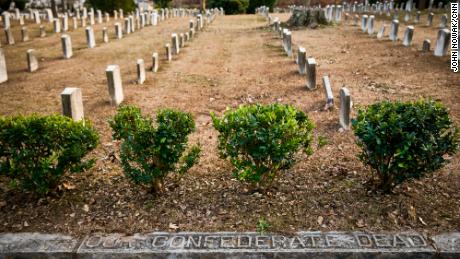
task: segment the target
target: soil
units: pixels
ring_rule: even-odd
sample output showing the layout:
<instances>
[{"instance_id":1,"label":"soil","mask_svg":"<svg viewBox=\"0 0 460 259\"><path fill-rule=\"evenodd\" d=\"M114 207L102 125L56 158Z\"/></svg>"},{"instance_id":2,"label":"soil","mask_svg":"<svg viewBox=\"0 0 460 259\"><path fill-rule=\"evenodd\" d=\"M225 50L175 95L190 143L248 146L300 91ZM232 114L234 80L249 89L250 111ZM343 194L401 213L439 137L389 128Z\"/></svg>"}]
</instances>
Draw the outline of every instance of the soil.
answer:
<instances>
[{"instance_id":1,"label":"soil","mask_svg":"<svg viewBox=\"0 0 460 259\"><path fill-rule=\"evenodd\" d=\"M61 113L60 92L66 87L78 87L82 89L86 117L92 121L101 135L101 144L90 156L98 159L95 167L81 174L70 174L64 177L60 191L42 198L8 189L6 178L0 180L0 232L34 232L61 233L80 236L93 232L112 232L129 233L159 231L254 231L259 220L263 218L270 224L269 231L288 233L301 230L343 230L384 231L415 230L428 234L460 230L460 154L453 156L449 164L435 173L418 180L411 180L399 186L390 195L369 191L370 169L363 166L357 158L358 151L352 131L341 131L338 123L339 89L345 85L351 92L354 108L384 99L411 100L428 97L441 101L449 108L456 123L460 122L460 76L451 72L448 57L439 58L420 51L423 39L429 38L434 46L438 28L415 25L413 46L406 48L401 44L368 36L349 23L312 30L306 28L293 30L293 43L306 47L307 55L316 59L318 89L307 91L305 77L298 74L296 63L282 52L280 39L266 27L267 23L262 17L253 15L218 16L215 22L194 38L169 65L164 59L164 44L169 42L171 32L187 32L189 18L174 18L134 33L119 41L112 38L109 44L102 44L102 25L95 26L98 47L87 50L83 28L70 32L74 48L74 58L67 60L62 59L59 35L49 35L46 39L35 38L39 27L29 26L32 41L19 44L19 26L14 25L17 45L4 47L8 67L9 81L0 85L0 110L3 115L38 113L42 114ZM320 148L315 145L315 153L309 157L301 156L294 168L280 174L273 188L265 194L250 191L249 186L232 178L230 162L218 158L217 135L211 123L210 112L221 114L226 108L255 102L266 103L280 102L294 105L308 114L316 124L315 138L324 137L328 143ZM116 108L110 105L104 69L110 64L120 64L126 104L138 105L147 114L154 114L157 109L167 107L192 112L198 127L190 141L202 143L203 153L199 163L177 183L167 178L165 193L154 195L126 180L114 153L118 154L119 143L113 142L107 120L115 114ZM143 58L149 64L154 50L159 52L162 59L158 73L147 72L147 80L144 85L136 85L136 58ZM321 111L326 101L321 82L322 75L330 75L336 106L330 112ZM39 55L40 69L33 73L26 72L26 51L33 47ZM289 18L289 14L276 14L283 22ZM400 39L404 29L403 22L400 26ZM440 23L437 16L433 24ZM113 37L113 24L109 28Z\"/></svg>"}]
</instances>

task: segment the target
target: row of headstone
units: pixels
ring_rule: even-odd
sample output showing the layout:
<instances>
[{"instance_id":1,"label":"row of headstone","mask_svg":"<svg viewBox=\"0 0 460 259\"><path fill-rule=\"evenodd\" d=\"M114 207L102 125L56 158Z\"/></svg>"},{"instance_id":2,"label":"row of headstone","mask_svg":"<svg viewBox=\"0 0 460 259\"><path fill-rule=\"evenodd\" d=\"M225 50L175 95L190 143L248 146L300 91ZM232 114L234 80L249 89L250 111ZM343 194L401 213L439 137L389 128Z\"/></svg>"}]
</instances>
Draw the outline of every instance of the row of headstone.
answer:
<instances>
[{"instance_id":1,"label":"row of headstone","mask_svg":"<svg viewBox=\"0 0 460 259\"><path fill-rule=\"evenodd\" d=\"M446 28L441 28L438 32L436 44L434 51L434 55L441 57L447 55L451 34L450 30ZM374 33L374 15L361 15L361 28L362 32L366 33L372 36ZM402 45L406 47L410 47L412 43L413 36L415 27L411 25L406 27L402 41ZM399 25L399 21L396 19L392 20L388 37L391 41L396 42L399 40L398 35ZM377 34L377 39L383 39L385 36L386 24L383 24ZM422 46L422 51L430 51L430 43L431 43L429 39L425 39Z\"/></svg>"},{"instance_id":2,"label":"row of headstone","mask_svg":"<svg viewBox=\"0 0 460 259\"><path fill-rule=\"evenodd\" d=\"M203 19L201 15L197 15L197 29L201 30L206 23L212 22L216 14L221 14L223 13L222 9L216 9L218 8L206 11L206 19ZM64 59L70 59L73 55L73 51L71 37L67 34L63 34L61 37L61 43ZM35 72L38 68L38 61L35 50L29 49L27 52L27 63L29 72ZM94 30L90 25L85 30L87 45L88 48L92 48L96 47L96 42ZM2 54L0 57L2 60L0 63L0 73L4 76L0 76L0 84L8 80L5 56L2 49ZM188 40L192 38L196 30L192 28L189 32L180 34L178 38L180 44L179 47L183 47ZM115 23L115 39L122 39L123 33L120 23ZM108 30L105 26L102 30L102 39L104 43L109 43L109 35ZM11 44L14 44L14 39L12 36L11 30L7 29L5 32L7 37L7 41ZM131 19L124 32L134 31L135 26L133 20L135 19ZM29 39L28 35L27 28L22 28L22 35L23 41L27 41ZM153 57L156 61L153 67L156 73L158 69L158 53L154 53ZM157 25L158 21L156 15L151 15L153 16L151 25ZM44 28L40 27L41 35L45 34ZM190 21L193 25L193 20Z\"/></svg>"},{"instance_id":3,"label":"row of headstone","mask_svg":"<svg viewBox=\"0 0 460 259\"><path fill-rule=\"evenodd\" d=\"M317 88L316 82L317 70L316 72L317 65L316 60L312 57L307 57L307 53L305 48L299 45L297 51L297 56L294 60L298 65L298 71L300 75L306 75L306 86L309 90L313 90ZM292 33L287 28L283 28L278 17L272 18L265 12L266 8L262 7L256 10L258 13L266 17L269 22L269 26L272 26L273 31L282 37L282 48L289 58L293 56L292 45ZM340 91L340 99L341 103L339 115L339 122L342 129L347 130L350 128L350 116L352 103L351 102L351 97L349 91L345 86ZM323 87L326 98L325 110L328 110L334 106L334 99L329 76L326 75L322 77L323 83Z\"/></svg>"},{"instance_id":4,"label":"row of headstone","mask_svg":"<svg viewBox=\"0 0 460 259\"><path fill-rule=\"evenodd\" d=\"M144 12L140 12L138 8L135 13L131 13L126 19L124 17L122 8L118 11L114 11L114 20L123 19L124 21L124 31L128 34L149 25L157 26L159 20L162 21L171 17L182 17L194 14L193 10L189 9L160 9L160 15L157 10ZM94 8L87 12L85 7L81 16L79 11L76 16L71 17L71 14L65 13L55 18L50 9L46 9L46 17L50 24L52 24L53 32L56 33L67 32L72 28L75 30L81 27L86 28L88 24L91 26L97 23L102 25L103 21L102 11L98 10L96 12L96 18L94 18ZM10 13L4 11L2 14L3 27L6 35L6 40L9 45L13 45L15 42L11 30ZM46 37L45 27L40 26L40 37ZM105 13L104 18L104 22L107 23L110 21L110 15ZM27 32L27 27L22 26L21 31L22 33ZM214 12L223 13L223 9L215 9ZM29 40L29 36L23 38L22 42ZM69 21L70 16L72 22L71 27ZM34 11L35 15L38 11ZM23 21L20 25L24 25ZM39 25L42 22L38 22Z\"/></svg>"},{"instance_id":5,"label":"row of headstone","mask_svg":"<svg viewBox=\"0 0 460 259\"><path fill-rule=\"evenodd\" d=\"M68 87L61 93L62 109L64 115L70 117L74 120L78 121L84 119L82 96L81 90L78 88ZM109 65L105 70L109 95L111 105L118 106L123 102L124 97L120 67L117 65ZM181 48L185 47L185 42L191 40L195 33L194 23L191 19L189 31L188 33L172 33L172 42L176 49L175 52L177 56ZM145 63L143 59L140 58L136 60L137 74L137 83L142 84L146 81L146 76ZM152 72L157 72L159 67L159 56L157 52L152 53ZM208 22L211 23L214 19L216 14L223 14L222 9L217 9L209 13L209 18ZM3 53L0 48L0 68L2 64L1 57ZM0 80L2 75L0 72ZM196 23L200 22L197 19Z\"/></svg>"}]
</instances>

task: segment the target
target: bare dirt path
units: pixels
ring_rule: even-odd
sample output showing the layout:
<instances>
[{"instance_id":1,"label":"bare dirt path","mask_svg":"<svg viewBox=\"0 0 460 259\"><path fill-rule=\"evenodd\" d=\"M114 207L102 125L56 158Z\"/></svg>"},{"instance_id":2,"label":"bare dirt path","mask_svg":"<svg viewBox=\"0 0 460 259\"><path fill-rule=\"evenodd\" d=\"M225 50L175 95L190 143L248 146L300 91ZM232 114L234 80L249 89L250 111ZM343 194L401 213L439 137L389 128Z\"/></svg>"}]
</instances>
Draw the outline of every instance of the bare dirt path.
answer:
<instances>
[{"instance_id":1,"label":"bare dirt path","mask_svg":"<svg viewBox=\"0 0 460 259\"><path fill-rule=\"evenodd\" d=\"M97 166L85 174L69 176L65 181L75 187L59 195L37 201L26 197L13 197L9 192L1 195L7 202L0 213L2 231L30 231L59 232L81 235L91 232L124 232L129 233L162 230L172 231L171 224L177 225L179 230L201 231L254 230L259 219L264 218L270 223L272 231L287 232L302 230L419 230L423 232L435 232L452 230L460 228L459 155L454 157L451 164L433 176L407 183L396 189L393 195L379 195L367 192L366 183L371 173L355 158L358 151L351 132L339 133L338 109L328 112L321 111L325 101L321 85L321 75L330 74L337 108L339 90L343 83L350 88L355 105L361 105L385 98L396 99L411 99L430 96L444 101L458 122L458 76L449 72L446 59L435 59L417 51L415 47L407 49L387 41L379 42L359 33L356 27L344 26L313 30L294 30L294 43L304 45L309 56L315 57L318 63L317 90L309 92L305 86L305 78L297 73L297 65L281 51L280 40L265 27L265 19L252 15L218 17L214 23L190 42L170 64L162 63L158 74L148 74L145 85L135 85L135 59L141 56L148 62L153 48L163 53L162 45L168 41L172 30L186 29L186 21L176 21L164 26L160 31L147 30L122 42L83 51L77 59L70 61L56 60L40 75L47 80L39 80L39 76L18 73L17 77L25 76L24 80L15 79L0 87L3 97L0 103L1 113L10 114L18 110L28 112L60 112L59 94L65 85L83 87L85 112L100 131L103 145L94 153L98 158ZM231 168L228 163L218 158L216 145L217 135L212 126L209 114L215 112L220 115L226 108L255 102L266 103L280 102L292 104L304 111L313 119L316 125L315 136L323 136L329 143L309 158L301 157L296 167L281 175L274 189L266 195L248 192L247 186L231 178ZM166 193L155 196L131 184L125 179L117 161L112 162L109 154L118 152L117 144L111 142L107 119L116 112L108 103L104 74L105 66L111 63L120 64L122 72L126 103L140 106L146 114L153 114L157 109L167 107L192 112L198 127L191 140L203 145L203 155L199 163L177 183L168 182ZM89 206L89 211L82 210L85 204ZM23 101L25 95L33 102ZM69 67L75 71L69 76ZM25 220L30 227L24 227Z\"/></svg>"}]
</instances>

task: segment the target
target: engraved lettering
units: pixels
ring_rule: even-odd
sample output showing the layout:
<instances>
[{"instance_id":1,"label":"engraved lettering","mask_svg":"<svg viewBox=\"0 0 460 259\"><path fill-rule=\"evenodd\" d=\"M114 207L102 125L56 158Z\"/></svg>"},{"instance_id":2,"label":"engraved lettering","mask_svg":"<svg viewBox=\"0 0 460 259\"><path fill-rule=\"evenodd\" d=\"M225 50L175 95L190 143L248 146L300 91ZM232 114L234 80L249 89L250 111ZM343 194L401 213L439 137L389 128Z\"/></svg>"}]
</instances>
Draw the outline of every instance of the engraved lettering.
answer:
<instances>
[{"instance_id":1,"label":"engraved lettering","mask_svg":"<svg viewBox=\"0 0 460 259\"><path fill-rule=\"evenodd\" d=\"M197 236L198 240L197 242L193 236L189 236L187 240L186 248L191 248L192 245L192 243L194 248L198 248L201 247L202 236Z\"/></svg>"},{"instance_id":2,"label":"engraved lettering","mask_svg":"<svg viewBox=\"0 0 460 259\"><path fill-rule=\"evenodd\" d=\"M375 234L372 235L372 236L374 240L376 246L379 247L392 247L391 240L387 238L387 235Z\"/></svg>"},{"instance_id":3,"label":"engraved lettering","mask_svg":"<svg viewBox=\"0 0 460 259\"><path fill-rule=\"evenodd\" d=\"M183 236L173 236L170 240L170 248L175 248L173 249L179 248L183 248L185 244L185 237Z\"/></svg>"},{"instance_id":4,"label":"engraved lettering","mask_svg":"<svg viewBox=\"0 0 460 259\"><path fill-rule=\"evenodd\" d=\"M292 238L290 244L290 248L295 249L293 248L298 248L299 245L301 248L305 248L305 244L304 244L303 240L296 236Z\"/></svg>"},{"instance_id":5,"label":"engraved lettering","mask_svg":"<svg viewBox=\"0 0 460 259\"><path fill-rule=\"evenodd\" d=\"M393 240L393 246L396 247L404 246L406 247L410 247L406 242L406 241L402 239L399 235L395 234L397 235L394 235Z\"/></svg>"},{"instance_id":6,"label":"engraved lettering","mask_svg":"<svg viewBox=\"0 0 460 259\"><path fill-rule=\"evenodd\" d=\"M219 240L220 236L206 236L205 239L205 246L207 246L209 248L217 248L220 242L217 242L216 246L215 243L215 242Z\"/></svg>"},{"instance_id":7,"label":"engraved lettering","mask_svg":"<svg viewBox=\"0 0 460 259\"><path fill-rule=\"evenodd\" d=\"M89 248L94 248L100 246L101 240L102 242L102 237L98 235L96 235L88 238L85 243L85 246Z\"/></svg>"},{"instance_id":8,"label":"engraved lettering","mask_svg":"<svg viewBox=\"0 0 460 259\"><path fill-rule=\"evenodd\" d=\"M222 236L221 238L220 247L223 248L234 248L234 237L228 236Z\"/></svg>"},{"instance_id":9,"label":"engraved lettering","mask_svg":"<svg viewBox=\"0 0 460 259\"><path fill-rule=\"evenodd\" d=\"M363 247L372 247L372 240L370 236L366 234L355 234L355 238L357 242L358 246Z\"/></svg>"},{"instance_id":10,"label":"engraved lettering","mask_svg":"<svg viewBox=\"0 0 460 259\"><path fill-rule=\"evenodd\" d=\"M285 248L286 244L286 237L284 236L272 236L272 242L273 248Z\"/></svg>"},{"instance_id":11,"label":"engraved lettering","mask_svg":"<svg viewBox=\"0 0 460 259\"><path fill-rule=\"evenodd\" d=\"M152 242L152 247L154 248L158 248L165 247L169 238L168 236L155 236Z\"/></svg>"},{"instance_id":12,"label":"engraved lettering","mask_svg":"<svg viewBox=\"0 0 460 259\"><path fill-rule=\"evenodd\" d=\"M269 237L267 236L256 236L255 239L256 239L255 242L257 248L270 248L269 241Z\"/></svg>"},{"instance_id":13,"label":"engraved lettering","mask_svg":"<svg viewBox=\"0 0 460 259\"><path fill-rule=\"evenodd\" d=\"M237 247L240 248L250 248L252 245L252 237L250 236L238 236L237 241ZM245 243L244 239L245 241L246 239L246 244L243 243Z\"/></svg>"},{"instance_id":14,"label":"engraved lettering","mask_svg":"<svg viewBox=\"0 0 460 259\"><path fill-rule=\"evenodd\" d=\"M424 237L420 235L416 234L411 234L413 235L408 235L408 240L410 244L414 247L427 247L428 245Z\"/></svg>"}]
</instances>

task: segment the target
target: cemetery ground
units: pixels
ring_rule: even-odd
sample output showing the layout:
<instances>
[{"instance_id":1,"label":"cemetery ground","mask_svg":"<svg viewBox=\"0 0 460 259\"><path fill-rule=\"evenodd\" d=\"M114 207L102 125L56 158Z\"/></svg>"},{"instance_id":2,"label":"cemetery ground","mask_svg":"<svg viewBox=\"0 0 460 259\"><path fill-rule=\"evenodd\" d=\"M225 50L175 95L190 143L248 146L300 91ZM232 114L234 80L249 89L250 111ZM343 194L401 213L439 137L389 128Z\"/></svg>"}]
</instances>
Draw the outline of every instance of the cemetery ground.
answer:
<instances>
[{"instance_id":1,"label":"cemetery ground","mask_svg":"<svg viewBox=\"0 0 460 259\"><path fill-rule=\"evenodd\" d=\"M294 45L302 45L317 62L317 90L309 91L305 85L305 76L299 75L294 60L287 57L281 49L281 41L259 15L218 16L214 23L201 32L168 64L164 58L164 44L170 42L171 33L186 31L188 18L172 18L154 27L148 27L119 41L111 38L109 44L102 44L101 24L95 28L97 48L86 49L83 28L71 33L74 49L74 58L66 60L61 58L60 37L56 35L4 47L8 64L9 81L0 86L2 115L39 113L46 114L61 112L60 94L65 87L78 87L82 89L85 117L91 120L101 135L101 144L90 156L97 158L96 165L84 173L66 175L59 190L46 197L38 198L26 193L12 192L4 179L0 179L0 232L34 232L61 233L80 236L93 232L118 232L130 234L138 232L163 231L254 231L259 220L264 218L270 225L268 231L291 233L301 230L334 230L388 231L413 230L429 234L460 230L460 154L455 155L444 168L419 180L411 180L395 188L390 195L373 191L369 182L372 172L357 159L358 150L352 131L340 131L338 122L339 90L345 84L350 90L355 108L381 100L414 100L427 97L442 101L448 107L455 122L460 122L460 76L450 72L448 57L438 58L420 51L423 39L430 38L434 46L437 29L417 25L415 31L413 45L407 48L387 40L378 40L347 24L313 30L301 28L293 31ZM221 115L226 108L255 102L266 103L278 102L291 104L303 111L315 122L315 153L309 157L301 156L294 168L280 174L272 188L266 193L261 193L232 178L232 165L218 157L217 134L212 125L210 111ZM158 109L168 107L193 113L197 129L190 142L201 143L203 152L199 163L180 179L167 179L165 193L153 194L138 186L133 185L124 177L118 156L119 143L112 141L110 128L107 121L117 110L109 104L105 68L111 64L119 64L122 75L125 103L138 105L146 114L153 114ZM147 72L147 81L142 85L136 84L136 58L144 58L148 70L154 50L162 55L159 73ZM325 100L320 78L329 74L335 99L335 108L330 111L323 111ZM25 53L28 48L34 48L39 58L40 70L28 74ZM283 21L288 20L288 14L278 14ZM38 33L38 28L29 28L31 34ZM399 34L400 39L405 27L402 22Z\"/></svg>"}]
</instances>

